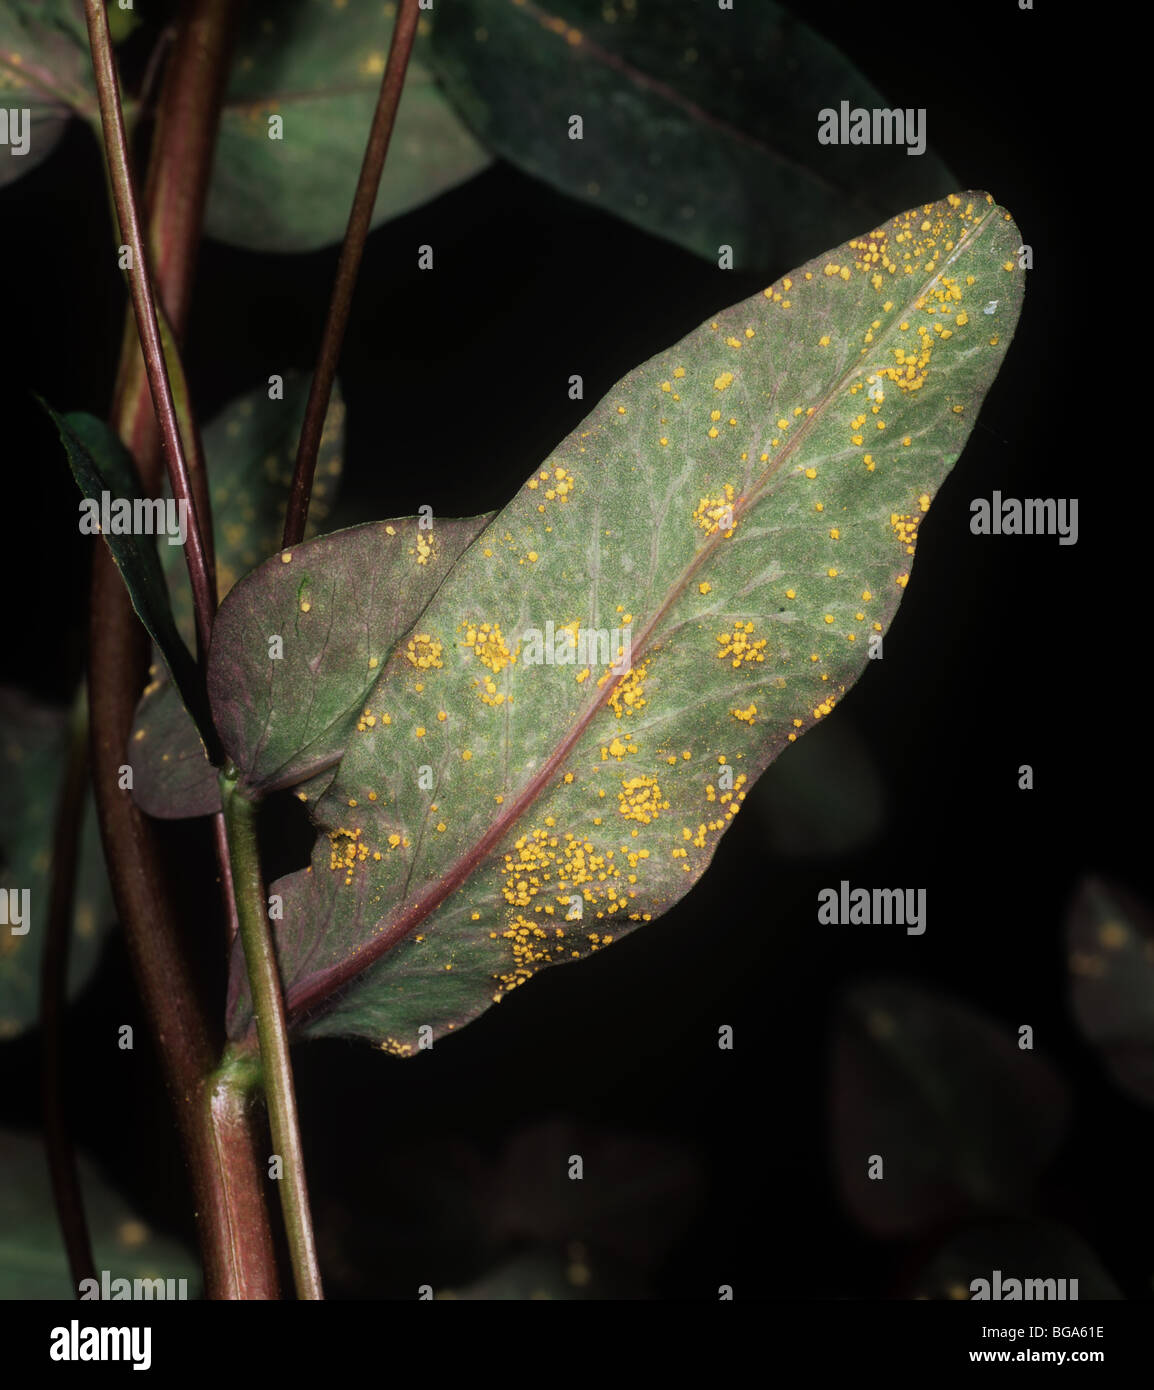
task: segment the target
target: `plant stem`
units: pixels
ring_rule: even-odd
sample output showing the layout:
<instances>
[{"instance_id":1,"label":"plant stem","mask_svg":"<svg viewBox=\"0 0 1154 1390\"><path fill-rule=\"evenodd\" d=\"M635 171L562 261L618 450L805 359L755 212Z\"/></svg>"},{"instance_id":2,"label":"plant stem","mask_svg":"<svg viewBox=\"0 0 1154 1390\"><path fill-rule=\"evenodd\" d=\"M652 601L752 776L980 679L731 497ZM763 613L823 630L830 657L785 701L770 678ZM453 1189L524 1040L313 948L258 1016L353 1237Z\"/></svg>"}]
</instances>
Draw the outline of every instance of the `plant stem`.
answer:
<instances>
[{"instance_id":1,"label":"plant stem","mask_svg":"<svg viewBox=\"0 0 1154 1390\"><path fill-rule=\"evenodd\" d=\"M208 1079L214 1067L214 1047L173 921L154 828L118 783L139 689L145 682L149 648L109 551L102 545L95 548L89 677L92 718L92 774L110 878L142 999L148 1013L187 1158L204 1261L207 1296L214 1299L266 1299L278 1297L275 1257L265 1208L263 1182L255 1160L251 1118L236 1100L223 1106L214 1100Z\"/></svg>"},{"instance_id":2,"label":"plant stem","mask_svg":"<svg viewBox=\"0 0 1154 1390\"><path fill-rule=\"evenodd\" d=\"M228 768L220 778L242 942L259 1041L265 1093L268 1106L273 1143L284 1167L279 1189L298 1298L308 1300L323 1299L309 1205L303 1152L298 1122L281 985L269 924L256 832L256 806L240 792L234 770Z\"/></svg>"},{"instance_id":3,"label":"plant stem","mask_svg":"<svg viewBox=\"0 0 1154 1390\"><path fill-rule=\"evenodd\" d=\"M102 0L84 0L108 165L120 228L131 253L130 290L151 393L160 426L173 497L186 505L190 520L184 549L193 595L199 645L202 659L206 657L215 609L215 580L207 563L198 511L191 487L151 291L150 259L144 241L133 187L119 91L105 9Z\"/></svg>"},{"instance_id":4,"label":"plant stem","mask_svg":"<svg viewBox=\"0 0 1154 1390\"><path fill-rule=\"evenodd\" d=\"M352 301L353 293L414 41L419 15L418 0L400 0L382 83L346 231L301 432L283 536L283 548L298 544L304 538L317 455Z\"/></svg>"},{"instance_id":5,"label":"plant stem","mask_svg":"<svg viewBox=\"0 0 1154 1390\"><path fill-rule=\"evenodd\" d=\"M94 557L89 666L92 777L111 882L124 934L175 1112L191 1181L209 1299L276 1299L279 1295L275 1257L256 1157L254 1114L225 1079L210 1076L214 1058L206 1012L192 986L165 894L157 844L150 825L117 783L148 661L148 644L107 548L98 546ZM147 185L149 232L155 252L156 292L179 343L183 333L236 7L234 0L194 0L181 19L181 32L165 78ZM138 340L128 316L110 418L135 461L144 495L156 496L161 482L160 436Z\"/></svg>"},{"instance_id":6,"label":"plant stem","mask_svg":"<svg viewBox=\"0 0 1154 1390\"><path fill-rule=\"evenodd\" d=\"M82 686L75 701L69 725L66 769L58 794L51 860L52 875L42 964L40 1021L42 1040L41 1096L46 1150L56 1209L74 1284L96 1275L75 1154L66 1120L63 1092L62 1033L73 922L78 857L87 782L87 698Z\"/></svg>"}]
</instances>

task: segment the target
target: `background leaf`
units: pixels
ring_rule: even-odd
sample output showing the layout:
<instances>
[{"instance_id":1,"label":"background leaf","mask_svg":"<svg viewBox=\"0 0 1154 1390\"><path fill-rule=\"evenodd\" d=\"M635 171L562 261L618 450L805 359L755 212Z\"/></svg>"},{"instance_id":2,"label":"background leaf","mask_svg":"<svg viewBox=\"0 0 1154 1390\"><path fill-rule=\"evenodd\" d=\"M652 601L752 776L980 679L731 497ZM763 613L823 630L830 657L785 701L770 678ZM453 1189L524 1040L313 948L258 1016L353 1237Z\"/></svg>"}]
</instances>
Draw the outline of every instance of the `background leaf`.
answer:
<instances>
[{"instance_id":1,"label":"background leaf","mask_svg":"<svg viewBox=\"0 0 1154 1390\"><path fill-rule=\"evenodd\" d=\"M28 153L14 157L8 149L0 149L0 188L25 174L45 160L58 143L73 111L93 118L96 113L95 93L92 89L91 64L82 0L8 0L0 9L0 107L30 110L31 129Z\"/></svg>"},{"instance_id":2,"label":"background leaf","mask_svg":"<svg viewBox=\"0 0 1154 1390\"><path fill-rule=\"evenodd\" d=\"M389 47L395 5L357 0L337 6L312 0L257 0L246 7L224 106L206 217L208 235L251 250L290 252L315 249L343 238ZM467 130L441 92L423 58L429 25L423 19L410 64L373 216L373 226L423 203L486 168L491 159ZM268 115L280 114L284 121L284 140L269 139Z\"/></svg>"},{"instance_id":3,"label":"background leaf","mask_svg":"<svg viewBox=\"0 0 1154 1390\"><path fill-rule=\"evenodd\" d=\"M774 272L820 246L838 242L895 207L944 196L958 182L931 150L912 158L899 146L823 146L817 141L819 109L848 98L852 108L890 105L836 48L779 5L763 0L720 13L714 4L686 5L659 0L604 4L603 0L456 0L436 11L433 46L436 69L453 101L486 146L533 176L716 262L721 244L732 246L736 266ZM584 119L583 139L569 139L567 122L574 113Z\"/></svg>"},{"instance_id":4,"label":"background leaf","mask_svg":"<svg viewBox=\"0 0 1154 1390\"><path fill-rule=\"evenodd\" d=\"M76 1292L59 1232L43 1146L38 1138L0 1131L0 1299L35 1300L75 1300ZM200 1297L201 1279L197 1264L184 1249L168 1238L155 1236L122 1199L102 1182L89 1162L80 1155L79 1165L96 1271L108 1270L112 1278L186 1278L189 1299Z\"/></svg>"},{"instance_id":5,"label":"background leaf","mask_svg":"<svg viewBox=\"0 0 1154 1390\"><path fill-rule=\"evenodd\" d=\"M1034 1053L1018 1049L1016 1027L991 1020L937 993L901 983L881 982L853 988L842 1005L834 1038L832 1108L835 1154L842 1196L860 1223L874 1234L890 1236L925 1230L970 1205L1007 1210L1022 1200L1041 1168L1053 1155L1065 1130L1068 1108L1064 1087L1047 1063ZM868 1169L873 1154L884 1159L884 1177L869 1178Z\"/></svg>"},{"instance_id":6,"label":"background leaf","mask_svg":"<svg viewBox=\"0 0 1154 1390\"><path fill-rule=\"evenodd\" d=\"M66 762L69 733L67 712L40 706L14 690L0 689L0 766L5 794L0 800L0 890L29 889L31 909L31 930L25 935L13 936L8 926L0 926L0 1039L13 1037L38 1021L40 1003L40 973L47 919L52 843L57 805ZM78 858L69 967L68 995L74 998L95 971L106 930L115 918L90 789L86 789Z\"/></svg>"},{"instance_id":7,"label":"background leaf","mask_svg":"<svg viewBox=\"0 0 1154 1390\"><path fill-rule=\"evenodd\" d=\"M752 783L779 752L827 715L865 667L870 638L885 631L907 583L918 525L966 439L1016 323L1024 280L1014 261L1020 233L987 195L967 194L911 211L819 258L716 318L624 378L540 468L451 571L410 642L397 646L364 704L374 722L363 719L315 816L321 831L310 869L279 881L286 913L277 938L291 1006L309 1033L358 1033L406 1056L415 1053L422 1024L437 1033L458 1028L544 966L588 955L674 904L700 876ZM529 665L525 633L548 626L633 633L630 676L612 680L605 654L587 664ZM335 605L320 602L301 615L295 635L315 647L337 618ZM230 700L249 683L232 671L223 686Z\"/></svg>"},{"instance_id":8,"label":"background leaf","mask_svg":"<svg viewBox=\"0 0 1154 1390\"><path fill-rule=\"evenodd\" d=\"M1082 880L1068 914L1067 935L1071 996L1074 1015L1083 1034L1100 1053L1116 1083L1132 1097L1148 1105L1154 1104L1154 914L1147 903L1121 885L1094 876Z\"/></svg>"},{"instance_id":9,"label":"background leaf","mask_svg":"<svg viewBox=\"0 0 1154 1390\"><path fill-rule=\"evenodd\" d=\"M270 400L266 384L235 398L204 427L202 441L213 516L218 596L222 600L240 577L279 550L301 428L311 379L303 372L290 371L283 373L283 400ZM345 409L339 386L335 380L317 455L306 540L316 533L334 504L343 468ZM190 645L196 640L192 598L184 557L178 547L161 547L161 556L178 627Z\"/></svg>"}]
</instances>

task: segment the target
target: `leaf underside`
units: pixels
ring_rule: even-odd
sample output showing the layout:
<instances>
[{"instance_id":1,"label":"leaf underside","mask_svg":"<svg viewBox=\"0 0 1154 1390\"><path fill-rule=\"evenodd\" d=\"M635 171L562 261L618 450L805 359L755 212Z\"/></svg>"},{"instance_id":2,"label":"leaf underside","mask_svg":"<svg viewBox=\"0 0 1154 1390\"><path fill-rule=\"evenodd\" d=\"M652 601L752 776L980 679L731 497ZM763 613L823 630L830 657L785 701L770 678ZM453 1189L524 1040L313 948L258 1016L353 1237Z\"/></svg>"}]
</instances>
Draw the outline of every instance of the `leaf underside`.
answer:
<instances>
[{"instance_id":1,"label":"leaf underside","mask_svg":"<svg viewBox=\"0 0 1154 1390\"><path fill-rule=\"evenodd\" d=\"M546 965L585 957L666 910L700 877L756 777L784 749L830 713L867 664L870 639L888 628L909 579L919 524L967 438L1017 322L1023 291L1018 228L986 193L966 193L904 213L797 269L628 374L557 449L455 564L411 634L390 650L363 648L381 662L334 776L312 811L319 832L310 867L270 885L285 901L276 936L288 1007L299 1033L361 1035L402 1056L415 1054L422 1024L438 1035L461 1027ZM232 653L231 706L218 709L220 731L233 759L252 758L247 665L264 661L268 628L255 601L249 651ZM284 637L315 651L340 622L338 609L319 592ZM238 988L229 1022L234 1035L248 1026L247 1006ZM630 671L610 669L629 632ZM550 635L555 663L544 663L536 633ZM283 784L284 770L260 770L264 785Z\"/></svg>"}]
</instances>

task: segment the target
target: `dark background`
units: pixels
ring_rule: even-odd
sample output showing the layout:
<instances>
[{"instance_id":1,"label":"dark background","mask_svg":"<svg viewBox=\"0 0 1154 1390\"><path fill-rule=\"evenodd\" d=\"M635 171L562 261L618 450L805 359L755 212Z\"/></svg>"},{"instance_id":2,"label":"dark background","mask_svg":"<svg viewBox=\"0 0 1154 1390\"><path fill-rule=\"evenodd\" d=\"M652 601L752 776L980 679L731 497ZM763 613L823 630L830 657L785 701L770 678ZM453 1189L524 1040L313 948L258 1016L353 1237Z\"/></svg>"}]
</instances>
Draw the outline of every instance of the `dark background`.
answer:
<instances>
[{"instance_id":1,"label":"dark background","mask_svg":"<svg viewBox=\"0 0 1154 1390\"><path fill-rule=\"evenodd\" d=\"M1025 1021L1071 1091L1069 1136L1028 1199L1010 1213L1059 1220L1092 1247L1126 1298L1149 1298L1150 1114L1113 1085L1070 1017L1062 923L1077 882L1089 871L1147 891L1150 825L1139 802L1150 768L1136 737L1143 611L1115 542L1129 549L1123 463L1089 427L1103 406L1100 353L1112 351L1079 312L1089 288L1085 225L1070 201L1070 159L1085 173L1080 103L1060 100L1048 56L1070 42L1059 18L1007 4L966 7L964 19L887 20L861 5L807 4L803 18L849 53L894 105L929 108L929 140L966 188L986 189L1012 211L1035 255L1019 330L966 449L924 524L912 581L884 650L836 712L873 750L890 806L882 834L855 854L805 860L773 854L758 814L738 817L701 884L665 917L582 965L545 973L466 1030L412 1063L339 1041L299 1046L293 1061L329 1296L411 1298L418 1283L465 1286L529 1244L585 1239L598 1292L711 1299L725 1282L745 1298L909 1296L929 1255L977 1214L963 1211L901 1240L870 1237L839 1198L830 1127L831 1025L842 986L884 974L945 991L1014 1030ZM349 415L342 507L333 524L416 512L463 516L500 506L618 376L768 280L718 269L501 165L372 234L340 372ZM6 515L2 679L65 704L82 669L89 544L74 528L76 493L58 442L25 387L62 409L108 410L125 298L109 249L101 172L91 135L75 122L54 156L0 196ZM97 1040L123 1021L148 1034L117 938L70 1020L75 1138L154 1227L193 1237L173 1128L147 1044L110 1067ZM185 358L201 419L276 371L311 368L338 253L264 257L205 243ZM575 1152L611 1154L570 1224L548 1204L520 1235L495 1221L492 1173L515 1133L552 1121L511 1181L515 1189L548 1191L544 1168ZM930 925L922 938L891 930L817 927L816 892L839 881L925 886ZM968 502L997 488L1009 496L1079 497L1080 539L972 537ZM37 1034L0 1046L0 1124L35 1127ZM165 830L178 865L206 844L202 825ZM435 245L436 273L418 274L412 247ZM586 402L567 400L569 373L585 375ZM1034 765L1036 790L1017 790L1018 764ZM185 869L189 915L205 890ZM736 1030L732 1053L715 1045L721 1023ZM284 828L277 855L301 852Z\"/></svg>"}]
</instances>

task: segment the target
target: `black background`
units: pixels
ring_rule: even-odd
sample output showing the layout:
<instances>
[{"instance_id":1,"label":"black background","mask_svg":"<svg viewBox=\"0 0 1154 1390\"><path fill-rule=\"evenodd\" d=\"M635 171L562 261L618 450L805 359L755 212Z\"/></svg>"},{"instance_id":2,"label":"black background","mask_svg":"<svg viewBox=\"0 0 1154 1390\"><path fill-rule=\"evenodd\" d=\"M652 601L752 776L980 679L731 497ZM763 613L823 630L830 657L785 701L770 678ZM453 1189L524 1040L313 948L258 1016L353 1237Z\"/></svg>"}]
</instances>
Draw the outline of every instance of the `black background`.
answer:
<instances>
[{"instance_id":1,"label":"black background","mask_svg":"<svg viewBox=\"0 0 1154 1390\"><path fill-rule=\"evenodd\" d=\"M1125 530L1129 465L1093 442L1107 337L1088 328L1085 227L1071 206L1070 160L1085 174L1083 106L1059 97L1049 55L1067 50L1072 22L1005 4L966 7L963 17L888 18L862 5L807 4L804 18L849 53L894 105L928 108L930 142L967 188L986 189L1012 211L1035 255L1019 330L964 453L923 525L914 575L884 651L837 710L874 751L890 800L885 832L859 854L809 862L772 856L756 814L738 817L701 884L669 914L586 963L544 974L429 1055L404 1063L354 1043L309 1043L294 1052L303 1130L329 1297L413 1297L416 1284L466 1285L516 1249L485 1236L485 1175L515 1132L553 1118L574 1125L592 1151L603 1133L643 1136L695 1165L698 1186L665 1206L658 1169L634 1171L629 1220L653 1239L633 1263L592 1259L608 1288L655 1298L713 1298L723 1282L744 1298L906 1297L946 1229L912 1240L876 1241L859 1228L837 1195L829 1120L831 1018L842 985L885 973L945 991L1014 1028L1028 1021L1074 1099L1070 1135L1033 1196L1030 1211L1069 1225L1094 1249L1127 1298L1149 1298L1150 1116L1111 1084L1070 1018L1062 919L1081 875L1091 871L1146 890L1150 825L1136 803L1150 769L1135 733L1141 713L1138 651L1149 642L1124 558L1103 558ZM343 505L335 524L416 512L463 516L500 506L618 376L767 281L718 269L501 165L372 234L340 371L349 413ZM103 185L93 138L76 123L49 161L0 195L3 286L5 545L3 679L65 704L82 667L89 544L75 529L76 495L57 440L24 387L60 408L106 413L119 347L125 293L109 249ZM120 1055L109 1040L124 1021L148 1036L118 939L70 1019L75 1138L153 1226L194 1239L179 1153L149 1046ZM207 242L203 248L185 358L201 419L275 372L312 366L337 252L263 257ZM930 908L926 935L816 926L816 892L841 880L925 886ZM972 537L968 502L997 488L1007 495L1080 498L1080 539ZM37 1035L0 1045L0 1122L35 1128ZM207 840L197 826L166 829L191 915L212 902L186 865ZM436 273L416 271L414 246L435 245ZM586 403L567 400L570 373L584 374ZM269 850L278 859L300 852L287 830ZM1036 790L1018 791L1018 764L1034 765ZM734 1026L735 1051L716 1048L720 1023Z\"/></svg>"}]
</instances>

